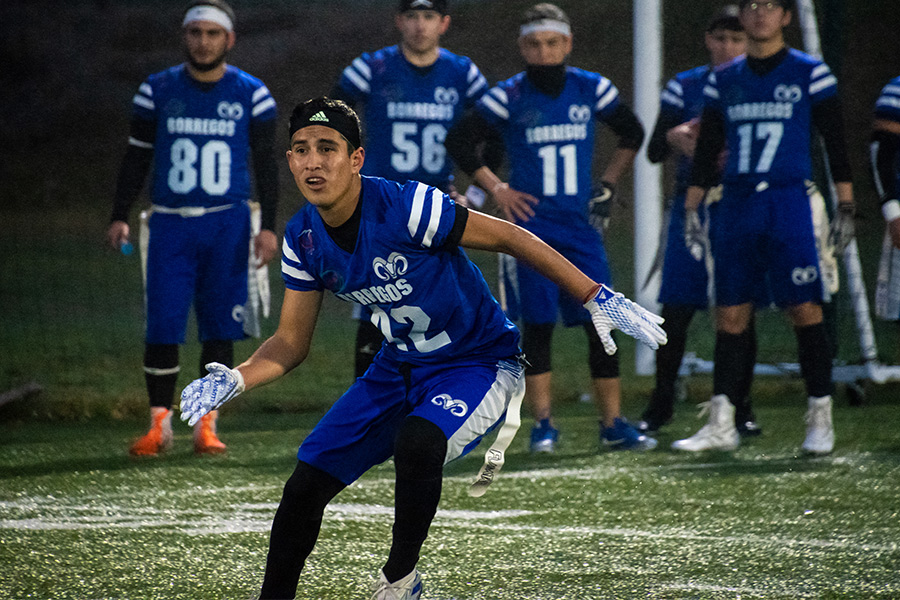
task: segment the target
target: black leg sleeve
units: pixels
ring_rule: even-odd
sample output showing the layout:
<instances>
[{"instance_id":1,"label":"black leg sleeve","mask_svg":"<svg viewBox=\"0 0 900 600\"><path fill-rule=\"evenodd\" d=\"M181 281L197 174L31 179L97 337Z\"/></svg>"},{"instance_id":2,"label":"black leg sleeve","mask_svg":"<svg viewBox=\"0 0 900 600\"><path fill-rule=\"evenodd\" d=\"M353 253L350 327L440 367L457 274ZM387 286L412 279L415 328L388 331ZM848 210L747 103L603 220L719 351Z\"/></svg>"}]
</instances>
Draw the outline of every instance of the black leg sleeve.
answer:
<instances>
[{"instance_id":1,"label":"black leg sleeve","mask_svg":"<svg viewBox=\"0 0 900 600\"><path fill-rule=\"evenodd\" d=\"M447 450L447 440L441 429L429 421L412 415L406 419L396 438L394 459L396 471L395 514L392 544L389 557L382 571L389 582L397 581L411 572L417 563L421 549L437 509L441 494L443 465Z\"/></svg>"},{"instance_id":2,"label":"black leg sleeve","mask_svg":"<svg viewBox=\"0 0 900 600\"><path fill-rule=\"evenodd\" d=\"M713 381L713 395L724 394L734 403L739 402L744 387L742 383L745 378L747 356L751 354L750 349L751 338L746 331L739 334L732 334L717 330L715 349Z\"/></svg>"},{"instance_id":3,"label":"black leg sleeve","mask_svg":"<svg viewBox=\"0 0 900 600\"><path fill-rule=\"evenodd\" d=\"M342 482L322 471L303 462L299 462L285 486L282 499L273 520L266 569L260 599L291 599L295 597L300 574L306 559L314 548L319 532L325 507L345 486Z\"/></svg>"},{"instance_id":4,"label":"black leg sleeve","mask_svg":"<svg viewBox=\"0 0 900 600\"><path fill-rule=\"evenodd\" d=\"M661 325L668 337L668 342L656 351L656 387L653 398L661 403L661 413L666 419L672 416L672 407L674 403L676 381L686 347L687 331L696 310L693 306L683 305L667 305L662 306L662 316L666 321Z\"/></svg>"},{"instance_id":5,"label":"black leg sleeve","mask_svg":"<svg viewBox=\"0 0 900 600\"><path fill-rule=\"evenodd\" d=\"M206 376L207 372L205 365L211 362L218 362L230 368L234 366L234 344L232 340L210 340L202 343L199 369L200 377Z\"/></svg>"},{"instance_id":6,"label":"black leg sleeve","mask_svg":"<svg viewBox=\"0 0 900 600\"><path fill-rule=\"evenodd\" d=\"M832 353L826 327L823 322L813 325L795 328L798 344L798 356L802 376L805 382L808 395L814 397L820 397L829 395L833 393L832 371Z\"/></svg>"},{"instance_id":7,"label":"black leg sleeve","mask_svg":"<svg viewBox=\"0 0 900 600\"><path fill-rule=\"evenodd\" d=\"M145 381L151 407L163 407L171 410L177 383L179 362L179 347L175 344L145 344L144 365Z\"/></svg>"}]
</instances>

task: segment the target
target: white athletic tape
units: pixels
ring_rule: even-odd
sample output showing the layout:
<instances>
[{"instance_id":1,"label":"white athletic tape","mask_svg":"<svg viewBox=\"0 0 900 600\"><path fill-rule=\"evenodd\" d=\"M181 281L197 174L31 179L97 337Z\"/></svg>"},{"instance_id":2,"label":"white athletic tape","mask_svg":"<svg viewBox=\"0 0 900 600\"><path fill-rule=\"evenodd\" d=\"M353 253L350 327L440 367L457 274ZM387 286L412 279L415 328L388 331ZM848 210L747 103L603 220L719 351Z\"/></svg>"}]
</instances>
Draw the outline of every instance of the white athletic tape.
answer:
<instances>
[{"instance_id":1,"label":"white athletic tape","mask_svg":"<svg viewBox=\"0 0 900 600\"><path fill-rule=\"evenodd\" d=\"M227 32L233 32L233 23L230 17L223 11L217 7L206 5L201 5L190 8L185 15L182 26L186 26L190 23L196 21L206 21L215 23L223 27Z\"/></svg>"}]
</instances>

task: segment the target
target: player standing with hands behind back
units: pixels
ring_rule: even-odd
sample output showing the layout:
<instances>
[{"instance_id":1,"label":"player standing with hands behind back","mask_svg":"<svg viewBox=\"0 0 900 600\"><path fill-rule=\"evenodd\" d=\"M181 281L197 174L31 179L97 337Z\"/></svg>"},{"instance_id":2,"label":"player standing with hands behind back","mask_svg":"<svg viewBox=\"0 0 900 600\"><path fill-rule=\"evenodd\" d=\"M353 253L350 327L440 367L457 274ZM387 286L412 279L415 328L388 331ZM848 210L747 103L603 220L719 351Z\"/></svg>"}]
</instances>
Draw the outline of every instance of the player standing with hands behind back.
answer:
<instances>
[{"instance_id":1,"label":"player standing with hands behind back","mask_svg":"<svg viewBox=\"0 0 900 600\"><path fill-rule=\"evenodd\" d=\"M391 550L377 581L373 600L417 600L423 587L416 565L441 496L443 465L471 451L486 434L503 421L473 494L479 496L503 462L503 454L516 429L524 382L517 329L503 314L477 267L468 259L462 247L508 253L523 261L584 302L607 352L616 352L610 329L618 328L653 347L666 342L659 318L589 278L532 234L512 224L459 206L437 188L413 181L402 184L360 174L365 157L357 115L344 102L319 97L297 106L290 117L288 163L297 185L308 202L287 224L283 248L282 273L286 288L278 329L237 369L210 363L210 374L190 384L182 393L182 418L192 422L244 391L279 378L306 360L325 289L346 301L363 303L371 309L387 341L369 369L340 397L299 447L297 466L287 482L273 522L261 598L294 598L302 568L317 539L325 508L334 496L374 466L393 456L396 476Z\"/></svg>"},{"instance_id":2,"label":"player standing with hands behind back","mask_svg":"<svg viewBox=\"0 0 900 600\"><path fill-rule=\"evenodd\" d=\"M712 397L708 405L709 421L696 435L673 443L673 448L687 451L730 450L739 446L732 399L737 397L749 337L744 335L752 317L755 293L768 277L774 302L788 314L797 337L800 368L808 396L807 429L802 451L825 455L833 450L831 352L821 306L823 285L806 182L812 178L811 143L814 126L823 137L840 203L832 227L832 244L840 251L852 239L854 203L837 82L825 63L785 45L783 30L791 21L793 0L756 2L740 1L740 18L748 38L748 54L711 73L704 91L706 98L686 202L686 244L691 247L700 233L696 212L709 186L718 180L718 155L726 144L729 151L722 179L723 191L709 235L715 262L717 332Z\"/></svg>"},{"instance_id":3,"label":"player standing with hands behind back","mask_svg":"<svg viewBox=\"0 0 900 600\"><path fill-rule=\"evenodd\" d=\"M189 4L183 20L183 39L187 62L148 77L134 97L129 145L120 170L107 242L116 249L129 241L128 214L153 164L152 205L149 218L145 276L146 326L144 369L151 410L151 429L129 448L132 455L155 455L172 445L171 408L179 371L179 344L183 344L190 305L194 300L201 346L201 367L210 361L233 365L233 341L245 338L245 319L254 318L243 310L248 300L248 269L266 264L279 250L274 228L278 197L277 168L273 153L276 103L262 81L226 63L226 57L235 42L233 9L223 0L201 0ZM197 453L222 453L226 447L215 435L216 412L211 412L194 429L194 448ZM251 193L248 159L252 157L261 214L261 231L252 239L255 264L250 265L251 219L248 203Z\"/></svg>"},{"instance_id":4,"label":"player standing with hands behind back","mask_svg":"<svg viewBox=\"0 0 900 600\"><path fill-rule=\"evenodd\" d=\"M491 192L508 219L538 236L598 282L612 280L603 243L603 228L619 177L630 168L644 137L643 128L633 112L620 99L618 90L608 78L565 64L573 46L570 19L556 4L540 3L524 12L517 43L527 69L491 89L448 135L447 146L462 170L472 175L480 187ZM617 357L606 355L581 302L526 265L518 265L517 271L523 326L523 345L528 361L526 398L536 420L530 444L533 452L554 452L558 433L552 421L551 356L552 335L560 313L566 326L583 326L588 338L588 359L595 399L601 413L600 444L615 449L652 449L657 441L638 432L620 414L621 389ZM618 145L598 183L592 181L592 166L599 121L609 126L618 138ZM474 150L482 144L501 137L510 163L510 183L503 182Z\"/></svg>"}]
</instances>

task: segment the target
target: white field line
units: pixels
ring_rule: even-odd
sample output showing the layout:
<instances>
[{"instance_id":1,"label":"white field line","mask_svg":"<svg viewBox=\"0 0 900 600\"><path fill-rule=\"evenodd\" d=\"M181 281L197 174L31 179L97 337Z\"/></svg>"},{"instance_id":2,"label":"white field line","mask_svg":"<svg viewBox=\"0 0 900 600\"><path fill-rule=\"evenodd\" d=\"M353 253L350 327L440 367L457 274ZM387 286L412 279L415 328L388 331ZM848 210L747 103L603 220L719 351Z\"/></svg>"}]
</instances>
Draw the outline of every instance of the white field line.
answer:
<instances>
[{"instance_id":1,"label":"white field line","mask_svg":"<svg viewBox=\"0 0 900 600\"><path fill-rule=\"evenodd\" d=\"M110 503L107 498L82 498L80 504L70 504L53 497L34 497L0 503L0 530L65 530L138 529L149 528L179 531L188 535L268 532L277 503L246 503L206 505L183 501L176 502L176 506L191 506L191 509L171 508L166 509ZM507 521L540 513L522 510L438 510L434 527L476 529L499 532L582 538L586 536L601 536L631 539L696 541L784 548L803 547L848 550L860 552L892 553L900 550L900 544L868 544L850 540L797 539L754 535L730 536L715 536L696 531L675 528L650 530L602 527L529 525ZM326 520L368 522L389 520L393 513L393 507L370 504L334 503L327 508ZM25 513L19 519L12 516L17 513Z\"/></svg>"}]
</instances>

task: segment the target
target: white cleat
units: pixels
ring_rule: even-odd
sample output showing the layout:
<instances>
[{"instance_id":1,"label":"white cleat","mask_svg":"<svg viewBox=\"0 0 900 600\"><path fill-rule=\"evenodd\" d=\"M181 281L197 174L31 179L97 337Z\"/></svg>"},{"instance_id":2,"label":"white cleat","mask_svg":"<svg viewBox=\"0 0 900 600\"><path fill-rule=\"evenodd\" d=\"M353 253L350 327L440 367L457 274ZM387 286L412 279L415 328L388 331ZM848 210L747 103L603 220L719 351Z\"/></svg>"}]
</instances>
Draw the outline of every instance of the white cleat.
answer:
<instances>
[{"instance_id":1,"label":"white cleat","mask_svg":"<svg viewBox=\"0 0 900 600\"><path fill-rule=\"evenodd\" d=\"M740 438L734 422L735 408L726 395L720 394L712 397L708 402L701 404L701 417L707 412L709 416L708 423L691 437L673 442L671 447L675 450L694 452L713 450L728 451L738 449Z\"/></svg>"},{"instance_id":2,"label":"white cleat","mask_svg":"<svg viewBox=\"0 0 900 600\"><path fill-rule=\"evenodd\" d=\"M383 571L379 571L379 577L373 594L370 600L419 600L423 588L421 576L416 568L411 573L399 580L392 583L388 582L384 575Z\"/></svg>"},{"instance_id":3,"label":"white cleat","mask_svg":"<svg viewBox=\"0 0 900 600\"><path fill-rule=\"evenodd\" d=\"M812 454L822 455L831 453L834 446L834 433L832 419L832 398L830 395L821 397L809 397L808 404L808 410L806 414L807 430L806 438L802 445L802 451Z\"/></svg>"}]
</instances>

